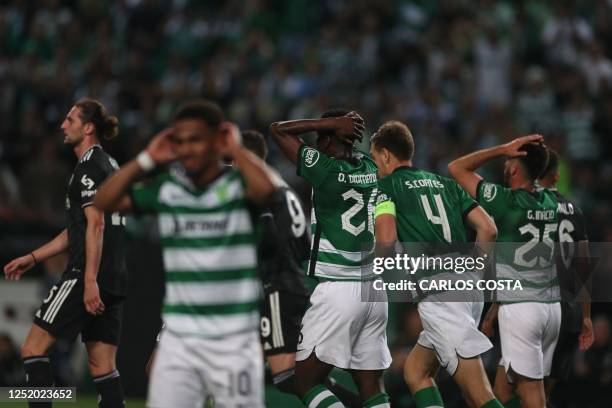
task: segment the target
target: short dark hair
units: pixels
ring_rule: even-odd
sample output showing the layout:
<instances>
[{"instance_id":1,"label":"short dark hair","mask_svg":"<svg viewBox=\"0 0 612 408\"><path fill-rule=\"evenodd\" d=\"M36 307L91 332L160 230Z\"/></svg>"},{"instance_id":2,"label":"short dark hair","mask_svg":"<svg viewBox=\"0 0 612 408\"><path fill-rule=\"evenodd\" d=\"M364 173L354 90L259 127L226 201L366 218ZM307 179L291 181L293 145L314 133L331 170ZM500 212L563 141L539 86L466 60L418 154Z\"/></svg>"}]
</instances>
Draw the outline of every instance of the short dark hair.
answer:
<instances>
[{"instance_id":1,"label":"short dark hair","mask_svg":"<svg viewBox=\"0 0 612 408\"><path fill-rule=\"evenodd\" d=\"M344 108L334 108L326 111L321 115L321 119L322 118L341 117L347 115L350 111ZM335 135L334 131L328 130L318 130L317 133L318 137L332 137Z\"/></svg>"},{"instance_id":2,"label":"short dark hair","mask_svg":"<svg viewBox=\"0 0 612 408\"><path fill-rule=\"evenodd\" d=\"M539 177L543 179L552 175L556 173L559 169L559 158L557 153L554 149L548 148L548 152L549 156L548 164Z\"/></svg>"},{"instance_id":3,"label":"short dark hair","mask_svg":"<svg viewBox=\"0 0 612 408\"><path fill-rule=\"evenodd\" d=\"M531 180L535 180L541 176L548 165L549 157L549 153L548 148L541 142L539 143L528 143L520 147L518 150L526 152L528 155L517 157L518 161L522 164L527 173L527 175Z\"/></svg>"},{"instance_id":4,"label":"short dark hair","mask_svg":"<svg viewBox=\"0 0 612 408\"><path fill-rule=\"evenodd\" d=\"M107 111L103 104L99 101L91 98L82 98L76 102L75 106L80 109L80 114L79 116L83 124L92 123L95 128L97 136L109 140L117 136L119 132L119 119L115 116L108 115Z\"/></svg>"},{"instance_id":5,"label":"short dark hair","mask_svg":"<svg viewBox=\"0 0 612 408\"><path fill-rule=\"evenodd\" d=\"M218 128L220 124L224 121L224 115L222 110L219 105L211 101L202 99L189 101L178 108L173 118L173 122L188 119L202 119L210 128Z\"/></svg>"},{"instance_id":6,"label":"short dark hair","mask_svg":"<svg viewBox=\"0 0 612 408\"><path fill-rule=\"evenodd\" d=\"M242 139L242 144L250 151L254 153L263 160L265 160L267 156L268 152L266 140L261 132L254 130L247 130L242 132L241 131Z\"/></svg>"},{"instance_id":7,"label":"short dark hair","mask_svg":"<svg viewBox=\"0 0 612 408\"><path fill-rule=\"evenodd\" d=\"M393 120L382 124L370 140L375 149L379 151L383 148L387 149L390 152L399 160L403 161L412 159L415 149L413 137L408 127L402 122Z\"/></svg>"}]
</instances>

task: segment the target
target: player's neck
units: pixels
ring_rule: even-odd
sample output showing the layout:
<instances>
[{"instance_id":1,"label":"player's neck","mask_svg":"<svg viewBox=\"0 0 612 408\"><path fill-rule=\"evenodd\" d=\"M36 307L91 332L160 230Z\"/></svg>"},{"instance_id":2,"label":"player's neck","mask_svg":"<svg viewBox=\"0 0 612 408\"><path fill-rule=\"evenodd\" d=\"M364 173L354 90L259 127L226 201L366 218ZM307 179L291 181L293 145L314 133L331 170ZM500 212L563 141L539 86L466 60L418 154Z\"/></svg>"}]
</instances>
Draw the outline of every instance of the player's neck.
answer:
<instances>
[{"instance_id":1,"label":"player's neck","mask_svg":"<svg viewBox=\"0 0 612 408\"><path fill-rule=\"evenodd\" d=\"M538 182L540 186L547 189L551 189L556 187L555 183L553 180L546 178L542 179L541 178Z\"/></svg>"},{"instance_id":2,"label":"player's neck","mask_svg":"<svg viewBox=\"0 0 612 408\"><path fill-rule=\"evenodd\" d=\"M511 181L511 185L510 186L512 190L524 189L525 190L529 192L531 192L535 191L535 185L534 181L529 180L525 180L515 179Z\"/></svg>"},{"instance_id":3,"label":"player's neck","mask_svg":"<svg viewBox=\"0 0 612 408\"><path fill-rule=\"evenodd\" d=\"M413 167L412 161L410 160L398 161L400 160L393 160L389 165L388 167L390 174L399 168L406 167Z\"/></svg>"},{"instance_id":4,"label":"player's neck","mask_svg":"<svg viewBox=\"0 0 612 408\"><path fill-rule=\"evenodd\" d=\"M220 175L223 170L224 166L220 162L215 165L212 165L204 169L200 172L196 174L188 175L192 183L197 187L202 187L207 185L214 180Z\"/></svg>"},{"instance_id":5,"label":"player's neck","mask_svg":"<svg viewBox=\"0 0 612 408\"><path fill-rule=\"evenodd\" d=\"M86 137L79 143L75 145L74 144L73 150L78 160L79 159L83 156L83 154L86 152L91 148L96 145L99 145L99 140L95 139L97 138Z\"/></svg>"}]
</instances>

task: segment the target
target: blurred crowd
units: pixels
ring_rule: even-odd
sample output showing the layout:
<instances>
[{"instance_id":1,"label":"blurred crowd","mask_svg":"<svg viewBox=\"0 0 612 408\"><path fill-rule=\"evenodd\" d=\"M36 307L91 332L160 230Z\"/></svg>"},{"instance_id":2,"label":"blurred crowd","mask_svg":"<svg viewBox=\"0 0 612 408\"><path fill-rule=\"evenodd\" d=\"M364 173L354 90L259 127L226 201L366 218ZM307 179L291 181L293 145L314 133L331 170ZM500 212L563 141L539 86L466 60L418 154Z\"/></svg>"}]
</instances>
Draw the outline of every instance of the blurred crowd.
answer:
<instances>
[{"instance_id":1,"label":"blurred crowd","mask_svg":"<svg viewBox=\"0 0 612 408\"><path fill-rule=\"evenodd\" d=\"M353 1L261 0L210 2L191 0L13 0L0 4L0 220L29 220L37 224L61 225L64 183L75 158L63 147L59 124L73 102L84 95L99 98L121 121L121 137L107 148L122 162L133 155L155 131L165 126L176 106L187 99L202 96L217 100L240 126L265 131L273 120L316 116L329 107L344 106L361 112L371 133L386 119L405 120L417 138L416 165L445 173L448 161L471 149L488 146L528 132L542 132L563 157L561 190L576 198L590 219L592 241L612 240L612 162L612 144L606 142L612 130L612 2L608 0L575 1L497 0L405 0Z\"/></svg>"},{"instance_id":2,"label":"blurred crowd","mask_svg":"<svg viewBox=\"0 0 612 408\"><path fill-rule=\"evenodd\" d=\"M365 119L369 135L385 120L398 119L407 123L416 138L416 165L445 174L448 161L473 149L490 146L526 133L541 132L562 157L560 189L578 202L587 217L590 240L612 242L612 120L612 0L541 1L537 0L290 0L230 0L219 2L191 0L8 0L0 3L0 243L5 254L62 227L65 185L75 160L71 151L62 145L61 120L75 100L86 95L100 99L120 120L120 137L105 147L121 163L135 155L155 132L165 126L178 104L195 96L215 99L240 126L266 132L269 124L277 120L318 116L328 108L341 106L358 111ZM270 161L303 192L307 191L273 145ZM599 367L606 361L610 380L609 320L607 324L607 359L593 358ZM484 169L490 179L501 181L499 168ZM583 367L588 373L594 363L585 357Z\"/></svg>"}]
</instances>

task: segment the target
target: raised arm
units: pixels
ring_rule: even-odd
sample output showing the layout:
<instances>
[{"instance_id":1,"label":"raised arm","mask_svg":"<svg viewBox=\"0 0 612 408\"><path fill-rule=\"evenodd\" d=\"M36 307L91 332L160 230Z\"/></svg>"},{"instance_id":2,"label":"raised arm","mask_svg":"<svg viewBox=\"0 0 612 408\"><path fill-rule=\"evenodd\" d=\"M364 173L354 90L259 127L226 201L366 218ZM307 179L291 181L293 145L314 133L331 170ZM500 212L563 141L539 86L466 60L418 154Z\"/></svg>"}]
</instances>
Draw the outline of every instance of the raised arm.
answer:
<instances>
[{"instance_id":1,"label":"raised arm","mask_svg":"<svg viewBox=\"0 0 612 408\"><path fill-rule=\"evenodd\" d=\"M525 144L544 141L542 135L530 135L515 139L508 143L485 149L479 150L470 154L461 157L451 162L448 166L449 173L472 197L476 198L478 184L483 178L475 171L486 163L494 159L502 156L515 157L526 155L526 152L517 150Z\"/></svg>"},{"instance_id":2,"label":"raised arm","mask_svg":"<svg viewBox=\"0 0 612 408\"><path fill-rule=\"evenodd\" d=\"M17 258L8 263L4 268L5 276L7 280L19 280L21 275L33 267L38 263L68 250L69 242L67 229L64 229L53 239L45 244L26 255Z\"/></svg>"},{"instance_id":3,"label":"raised arm","mask_svg":"<svg viewBox=\"0 0 612 408\"><path fill-rule=\"evenodd\" d=\"M297 164L299 149L304 142L299 136L305 133L323 130L331 130L335 131L339 137L350 137L360 137L364 129L363 120L356 112L351 112L345 116L314 119L304 119L271 123L270 130L272 136L285 155L292 163Z\"/></svg>"},{"instance_id":4,"label":"raised arm","mask_svg":"<svg viewBox=\"0 0 612 408\"><path fill-rule=\"evenodd\" d=\"M171 139L172 129L168 128L157 134L151 141L145 150L134 159L130 161L109 177L98 191L95 197L94 206L99 209L106 211L117 211L126 212L132 210L132 204L128 191L130 187L136 179L159 164L167 163L175 159L175 155Z\"/></svg>"},{"instance_id":5,"label":"raised arm","mask_svg":"<svg viewBox=\"0 0 612 408\"><path fill-rule=\"evenodd\" d=\"M246 184L246 195L252 200L260 203L264 201L276 190L279 183L276 179L276 177L268 168L264 161L243 146L240 140L240 132L237 126L232 123L227 122L222 124L220 128L221 132L219 143L219 150L221 154L229 156L233 158L235 167L241 172Z\"/></svg>"}]
</instances>

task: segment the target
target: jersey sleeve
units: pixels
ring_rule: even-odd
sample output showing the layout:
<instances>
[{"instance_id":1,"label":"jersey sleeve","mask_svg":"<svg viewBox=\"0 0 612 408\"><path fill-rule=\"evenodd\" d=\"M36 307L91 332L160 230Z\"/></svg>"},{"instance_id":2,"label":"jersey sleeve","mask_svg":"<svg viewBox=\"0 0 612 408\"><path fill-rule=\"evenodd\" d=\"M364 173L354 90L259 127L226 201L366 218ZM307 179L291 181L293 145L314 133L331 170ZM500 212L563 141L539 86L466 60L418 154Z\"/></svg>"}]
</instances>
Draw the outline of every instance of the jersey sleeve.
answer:
<instances>
[{"instance_id":1,"label":"jersey sleeve","mask_svg":"<svg viewBox=\"0 0 612 408\"><path fill-rule=\"evenodd\" d=\"M461 211L464 219L470 211L479 205L458 183L452 181L456 194L458 207Z\"/></svg>"},{"instance_id":2,"label":"jersey sleeve","mask_svg":"<svg viewBox=\"0 0 612 408\"><path fill-rule=\"evenodd\" d=\"M378 194L376 199L376 203L374 213L376 219L379 215L387 214L394 216L396 216L396 208L395 203L393 197L394 197L391 180L391 176L387 177L379 180L378 185Z\"/></svg>"},{"instance_id":3,"label":"jersey sleeve","mask_svg":"<svg viewBox=\"0 0 612 408\"><path fill-rule=\"evenodd\" d=\"M82 163L80 163L75 173L76 192L78 195L77 199L78 199L82 208L92 205L98 189L111 172L94 160L89 160Z\"/></svg>"},{"instance_id":4,"label":"jersey sleeve","mask_svg":"<svg viewBox=\"0 0 612 408\"><path fill-rule=\"evenodd\" d=\"M159 192L162 184L167 177L164 173L150 180L134 184L131 189L130 194L133 209L136 214L146 214L157 213L159 210Z\"/></svg>"},{"instance_id":5,"label":"jersey sleeve","mask_svg":"<svg viewBox=\"0 0 612 408\"><path fill-rule=\"evenodd\" d=\"M487 182L483 180L479 182L477 189L477 201L489 214L495 218L501 218L507 211L510 205L512 197L511 196L511 189L498 184Z\"/></svg>"},{"instance_id":6,"label":"jersey sleeve","mask_svg":"<svg viewBox=\"0 0 612 408\"><path fill-rule=\"evenodd\" d=\"M300 148L298 155L297 174L305 179L315 187L321 185L330 175L335 174L340 170L340 165L338 161L322 153L316 149L303 144Z\"/></svg>"},{"instance_id":7,"label":"jersey sleeve","mask_svg":"<svg viewBox=\"0 0 612 408\"><path fill-rule=\"evenodd\" d=\"M585 221L584 216L582 210L578 206L574 204L574 208L576 215L575 219L577 225L575 225L576 231L576 236L579 241L588 241L588 235Z\"/></svg>"}]
</instances>

